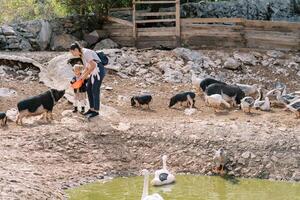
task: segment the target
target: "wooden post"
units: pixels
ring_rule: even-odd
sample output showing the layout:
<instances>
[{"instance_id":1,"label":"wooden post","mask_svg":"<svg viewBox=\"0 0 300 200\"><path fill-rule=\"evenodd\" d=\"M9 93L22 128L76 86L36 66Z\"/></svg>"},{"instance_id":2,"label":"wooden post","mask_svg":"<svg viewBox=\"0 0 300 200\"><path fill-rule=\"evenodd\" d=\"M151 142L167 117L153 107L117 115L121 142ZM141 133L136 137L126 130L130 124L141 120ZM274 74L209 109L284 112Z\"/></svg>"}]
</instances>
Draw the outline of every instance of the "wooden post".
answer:
<instances>
[{"instance_id":1,"label":"wooden post","mask_svg":"<svg viewBox=\"0 0 300 200\"><path fill-rule=\"evenodd\" d=\"M180 0L176 0L176 40L178 48L180 45L181 47L181 27L180 16L181 18L180 13Z\"/></svg>"},{"instance_id":2,"label":"wooden post","mask_svg":"<svg viewBox=\"0 0 300 200\"><path fill-rule=\"evenodd\" d=\"M136 46L137 42L137 34L136 19L136 5L135 0L133 0L132 4L133 3L132 17L133 25L133 32L134 46Z\"/></svg>"}]
</instances>

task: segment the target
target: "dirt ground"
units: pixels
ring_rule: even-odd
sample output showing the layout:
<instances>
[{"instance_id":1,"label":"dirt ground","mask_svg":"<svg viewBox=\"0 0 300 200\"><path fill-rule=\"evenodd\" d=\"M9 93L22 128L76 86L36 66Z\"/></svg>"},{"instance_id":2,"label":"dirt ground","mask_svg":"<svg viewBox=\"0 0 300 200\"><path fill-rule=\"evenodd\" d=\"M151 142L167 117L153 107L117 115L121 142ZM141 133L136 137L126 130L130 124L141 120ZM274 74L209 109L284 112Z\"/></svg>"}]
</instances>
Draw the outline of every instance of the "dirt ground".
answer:
<instances>
[{"instance_id":1,"label":"dirt ground","mask_svg":"<svg viewBox=\"0 0 300 200\"><path fill-rule=\"evenodd\" d=\"M153 84L143 84L133 79L122 79L111 72L105 78L101 95L102 104L115 108L121 117L113 119L104 119L100 118L89 123L80 120L80 114L74 114L65 121L61 113L66 110L70 110L73 106L63 98L54 109L54 122L47 124L40 122L21 127L10 121L7 127L0 128L0 198L5 199L66 199L63 189L72 187L109 176L138 174L142 168L153 170L160 166L160 155L168 154L170 169L175 172L192 173L211 175L212 159L215 150L223 146L228 153L229 160L227 170L228 175L240 177L265 178L280 180L300 181L300 127L299 120L290 112L283 111L282 108L273 108L271 112L254 111L250 115L243 113L237 109L233 109L216 114L213 109L205 106L200 94L196 98L196 106L197 110L193 115L189 116L184 113L185 108L177 105L172 109L167 108L171 96L180 91L194 90L190 84L173 84L160 82ZM26 83L16 80L9 82L0 81L0 86L17 90L18 96L0 99L0 111L5 111L16 106L18 101L29 96L38 94L49 89L37 81ZM141 92L151 93L154 99L150 110L130 107L130 97ZM45 62L58 53L54 53L41 56L29 54L41 63ZM127 130L116 130L117 123L124 123L131 127ZM104 90L109 85L113 90Z\"/></svg>"}]
</instances>

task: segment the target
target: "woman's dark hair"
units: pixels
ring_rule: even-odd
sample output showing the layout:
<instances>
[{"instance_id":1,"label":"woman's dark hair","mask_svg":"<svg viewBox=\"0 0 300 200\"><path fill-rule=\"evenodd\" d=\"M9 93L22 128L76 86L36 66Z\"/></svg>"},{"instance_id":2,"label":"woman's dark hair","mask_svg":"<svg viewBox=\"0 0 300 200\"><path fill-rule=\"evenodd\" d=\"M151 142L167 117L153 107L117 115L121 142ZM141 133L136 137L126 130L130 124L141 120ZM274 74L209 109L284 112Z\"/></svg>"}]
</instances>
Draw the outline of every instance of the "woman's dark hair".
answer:
<instances>
[{"instance_id":1,"label":"woman's dark hair","mask_svg":"<svg viewBox=\"0 0 300 200\"><path fill-rule=\"evenodd\" d=\"M70 49L71 50L73 50L78 49L80 53L82 53L81 46L79 43L80 42L75 42L71 44Z\"/></svg>"}]
</instances>

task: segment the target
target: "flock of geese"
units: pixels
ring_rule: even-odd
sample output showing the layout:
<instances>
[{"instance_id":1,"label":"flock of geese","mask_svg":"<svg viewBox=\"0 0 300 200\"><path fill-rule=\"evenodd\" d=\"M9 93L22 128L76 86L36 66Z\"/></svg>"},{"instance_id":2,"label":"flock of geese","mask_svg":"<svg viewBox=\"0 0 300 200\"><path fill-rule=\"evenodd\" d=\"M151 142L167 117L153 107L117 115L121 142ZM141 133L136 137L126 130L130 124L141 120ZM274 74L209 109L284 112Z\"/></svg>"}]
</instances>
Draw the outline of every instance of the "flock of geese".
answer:
<instances>
[{"instance_id":1,"label":"flock of geese","mask_svg":"<svg viewBox=\"0 0 300 200\"><path fill-rule=\"evenodd\" d=\"M271 104L281 105L286 108L283 110L289 110L295 113L296 118L300 118L300 91L296 91L291 93L287 93L287 86L280 82L276 82L273 89L268 91L261 86L257 84L250 85L242 84L237 84L231 85L239 88L245 93L245 97L241 99L240 105L239 105L243 112L247 113L251 113L251 110L254 109L264 111L271 111ZM207 95L205 90L203 91L206 105L215 108L215 112L218 112L222 107L231 108L237 105L236 99L235 101L236 96L229 96L221 92L221 94L217 94ZM197 88L201 90L198 85L204 80L196 77L194 73L192 75L192 84Z\"/></svg>"}]
</instances>

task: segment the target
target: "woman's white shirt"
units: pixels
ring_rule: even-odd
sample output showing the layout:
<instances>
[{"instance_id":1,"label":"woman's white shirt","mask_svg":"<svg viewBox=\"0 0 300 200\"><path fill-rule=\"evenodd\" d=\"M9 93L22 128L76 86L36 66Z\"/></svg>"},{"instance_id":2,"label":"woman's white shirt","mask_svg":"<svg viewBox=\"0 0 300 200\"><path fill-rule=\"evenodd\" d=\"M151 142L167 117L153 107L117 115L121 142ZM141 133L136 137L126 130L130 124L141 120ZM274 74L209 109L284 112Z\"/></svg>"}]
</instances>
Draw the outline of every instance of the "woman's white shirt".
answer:
<instances>
[{"instance_id":1,"label":"woman's white shirt","mask_svg":"<svg viewBox=\"0 0 300 200\"><path fill-rule=\"evenodd\" d=\"M101 61L96 52L92 50L84 48L82 48L82 59L84 67L87 68L89 66L89 62L93 60L97 62L101 62ZM100 80L100 77L99 72L100 72L98 67L96 66L93 71L92 71L90 75L91 75L91 80L93 84L94 82L94 78L98 78L96 79Z\"/></svg>"}]
</instances>

